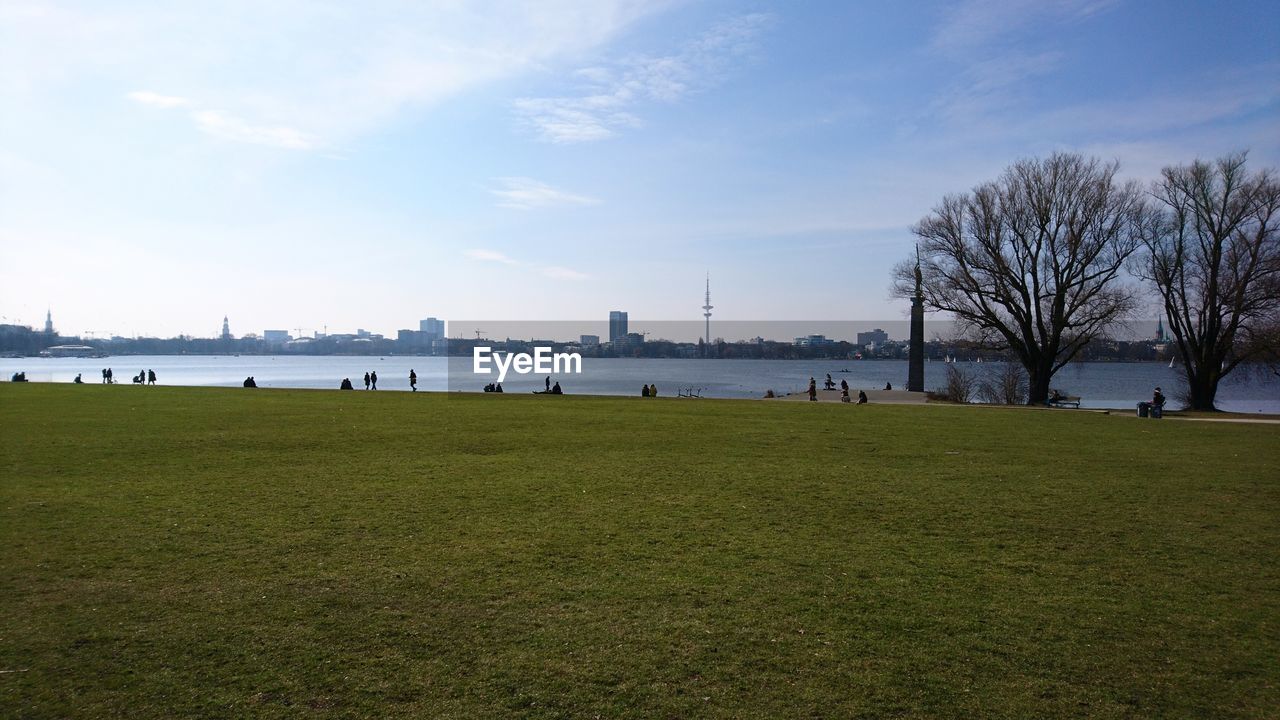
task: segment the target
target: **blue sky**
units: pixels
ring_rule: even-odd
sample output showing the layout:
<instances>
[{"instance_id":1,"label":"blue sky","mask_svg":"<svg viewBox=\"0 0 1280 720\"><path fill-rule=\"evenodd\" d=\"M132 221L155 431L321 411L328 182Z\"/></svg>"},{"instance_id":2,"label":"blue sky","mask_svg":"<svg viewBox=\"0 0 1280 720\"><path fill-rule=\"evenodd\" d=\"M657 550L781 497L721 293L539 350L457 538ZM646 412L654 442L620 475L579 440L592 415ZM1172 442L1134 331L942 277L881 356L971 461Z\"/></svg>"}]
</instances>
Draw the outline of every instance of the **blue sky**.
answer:
<instances>
[{"instance_id":1,"label":"blue sky","mask_svg":"<svg viewBox=\"0 0 1280 720\"><path fill-rule=\"evenodd\" d=\"M74 3L0 0L0 322L41 323L47 304L64 333L214 335L226 313L236 334L272 328L394 331L426 318L594 319L623 308L635 319L699 319L704 272L710 270L718 319L900 319L905 308L888 297L889 269L912 248L909 227L944 196L991 178L1015 159L1066 149L1120 160L1125 175L1147 181L1165 165L1247 148L1254 166L1280 166L1280 3L1133 2L1098 0L933 3L765 2L365 2Z\"/></svg>"}]
</instances>

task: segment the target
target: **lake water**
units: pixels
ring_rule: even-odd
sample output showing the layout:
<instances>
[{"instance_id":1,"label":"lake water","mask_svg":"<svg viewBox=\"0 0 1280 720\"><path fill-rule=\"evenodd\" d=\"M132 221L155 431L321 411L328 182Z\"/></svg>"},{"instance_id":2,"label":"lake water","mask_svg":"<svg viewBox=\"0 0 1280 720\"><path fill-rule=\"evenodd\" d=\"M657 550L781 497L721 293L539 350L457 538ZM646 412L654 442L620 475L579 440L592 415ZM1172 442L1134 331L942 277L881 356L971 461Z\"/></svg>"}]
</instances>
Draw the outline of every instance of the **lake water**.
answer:
<instances>
[{"instance_id":1,"label":"lake water","mask_svg":"<svg viewBox=\"0 0 1280 720\"><path fill-rule=\"evenodd\" d=\"M32 382L70 382L78 372L86 383L100 383L102 367L112 367L116 381L126 385L139 370L154 370L161 385L240 387L246 376L254 376L259 387L337 389L344 376L361 389L365 371L377 371L379 390L408 391L408 370L415 369L421 390L480 390L487 380L471 375L471 358L344 356L117 356L98 359L60 358L0 358L0 377L7 381L15 372L24 371ZM882 389L888 381L896 388L906 387L907 361L626 359L585 359L582 374L556 376L567 394L636 395L644 383L655 383L661 396L675 395L679 388L692 388L709 398L760 398L768 389L780 393L804 391L811 375L821 382L827 372L837 381L847 379L853 389ZM1176 397L1178 370L1154 363L1078 363L1060 370L1053 385L1071 395L1081 395L1083 408L1132 408L1138 401L1149 400L1153 388L1160 385L1170 397ZM1280 413L1280 379L1239 371L1222 384L1218 397L1220 409L1242 412ZM521 376L510 373L502 385L507 392L529 392L542 389L545 376ZM926 388L943 386L947 365L939 362L926 363ZM1001 363L962 363L964 369L979 372L996 372Z\"/></svg>"}]
</instances>

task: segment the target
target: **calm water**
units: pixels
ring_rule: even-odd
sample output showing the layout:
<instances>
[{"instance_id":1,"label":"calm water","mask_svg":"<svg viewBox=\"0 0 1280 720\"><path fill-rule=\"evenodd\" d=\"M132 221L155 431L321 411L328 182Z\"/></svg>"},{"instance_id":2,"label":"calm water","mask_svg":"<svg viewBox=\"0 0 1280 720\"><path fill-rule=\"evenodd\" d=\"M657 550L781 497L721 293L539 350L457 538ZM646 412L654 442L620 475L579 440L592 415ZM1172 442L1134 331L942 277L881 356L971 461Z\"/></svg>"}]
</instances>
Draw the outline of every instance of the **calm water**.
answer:
<instances>
[{"instance_id":1,"label":"calm water","mask_svg":"<svg viewBox=\"0 0 1280 720\"><path fill-rule=\"evenodd\" d=\"M119 356L100 359L52 358L0 359L0 376L6 381L14 372L25 371L32 382L69 382L80 372L87 383L100 383L102 367L112 367L116 381L126 385L139 370L154 369L161 385L240 386L246 376L253 375L260 387L336 389L345 376L361 389L365 371L377 371L380 390L408 391L408 370L415 369L421 390L480 390L487 380L471 376L471 358L304 356ZM847 379L853 389L880 389L889 381L897 388L905 387L906 361L836 361L629 359L588 359L583 360L583 374L557 377L566 393L621 395L637 394L642 383L655 383L661 395L675 395L678 388L698 388L703 396L723 398L760 398L769 388L779 393L804 391L810 375L821 381L827 372L837 381ZM1149 397L1157 384L1174 397L1178 371L1161 364L1082 363L1069 366L1056 375L1054 386L1083 398L1082 406L1100 408L1130 408ZM1242 372L1225 382L1219 393L1220 408L1233 411L1280 413L1280 378L1252 376ZM543 377L510 375L503 384L506 392L529 392L543 387ZM944 383L946 364L926 363L926 388L937 388ZM963 368L979 372L996 372L1000 363L963 363Z\"/></svg>"}]
</instances>

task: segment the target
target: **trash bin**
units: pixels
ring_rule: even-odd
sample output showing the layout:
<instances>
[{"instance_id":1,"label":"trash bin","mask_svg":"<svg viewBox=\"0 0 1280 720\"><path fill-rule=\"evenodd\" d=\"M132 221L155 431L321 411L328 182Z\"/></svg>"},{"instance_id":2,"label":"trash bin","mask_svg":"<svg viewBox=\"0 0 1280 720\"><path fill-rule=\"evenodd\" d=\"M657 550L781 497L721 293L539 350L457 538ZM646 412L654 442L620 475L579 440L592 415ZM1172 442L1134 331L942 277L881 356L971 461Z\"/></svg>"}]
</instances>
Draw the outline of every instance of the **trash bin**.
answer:
<instances>
[{"instance_id":1,"label":"trash bin","mask_svg":"<svg viewBox=\"0 0 1280 720\"><path fill-rule=\"evenodd\" d=\"M1150 417L1154 419L1162 419L1162 406L1158 405L1152 404L1150 408Z\"/></svg>"},{"instance_id":2,"label":"trash bin","mask_svg":"<svg viewBox=\"0 0 1280 720\"><path fill-rule=\"evenodd\" d=\"M1140 402L1137 406L1137 413L1138 417L1143 418L1147 418L1149 415L1151 404L1147 402Z\"/></svg>"}]
</instances>

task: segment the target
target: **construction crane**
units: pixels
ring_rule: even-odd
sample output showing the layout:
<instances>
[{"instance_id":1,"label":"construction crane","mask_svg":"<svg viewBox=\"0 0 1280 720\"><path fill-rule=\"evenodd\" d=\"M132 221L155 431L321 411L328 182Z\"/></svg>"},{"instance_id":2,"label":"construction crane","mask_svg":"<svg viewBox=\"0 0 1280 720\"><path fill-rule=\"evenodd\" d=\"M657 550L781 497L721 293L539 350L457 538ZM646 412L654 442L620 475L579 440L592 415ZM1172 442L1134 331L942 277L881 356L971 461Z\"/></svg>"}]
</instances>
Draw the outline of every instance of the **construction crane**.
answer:
<instances>
[{"instance_id":1,"label":"construction crane","mask_svg":"<svg viewBox=\"0 0 1280 720\"><path fill-rule=\"evenodd\" d=\"M481 337L487 332L480 329L474 329L477 341L483 338Z\"/></svg>"}]
</instances>

